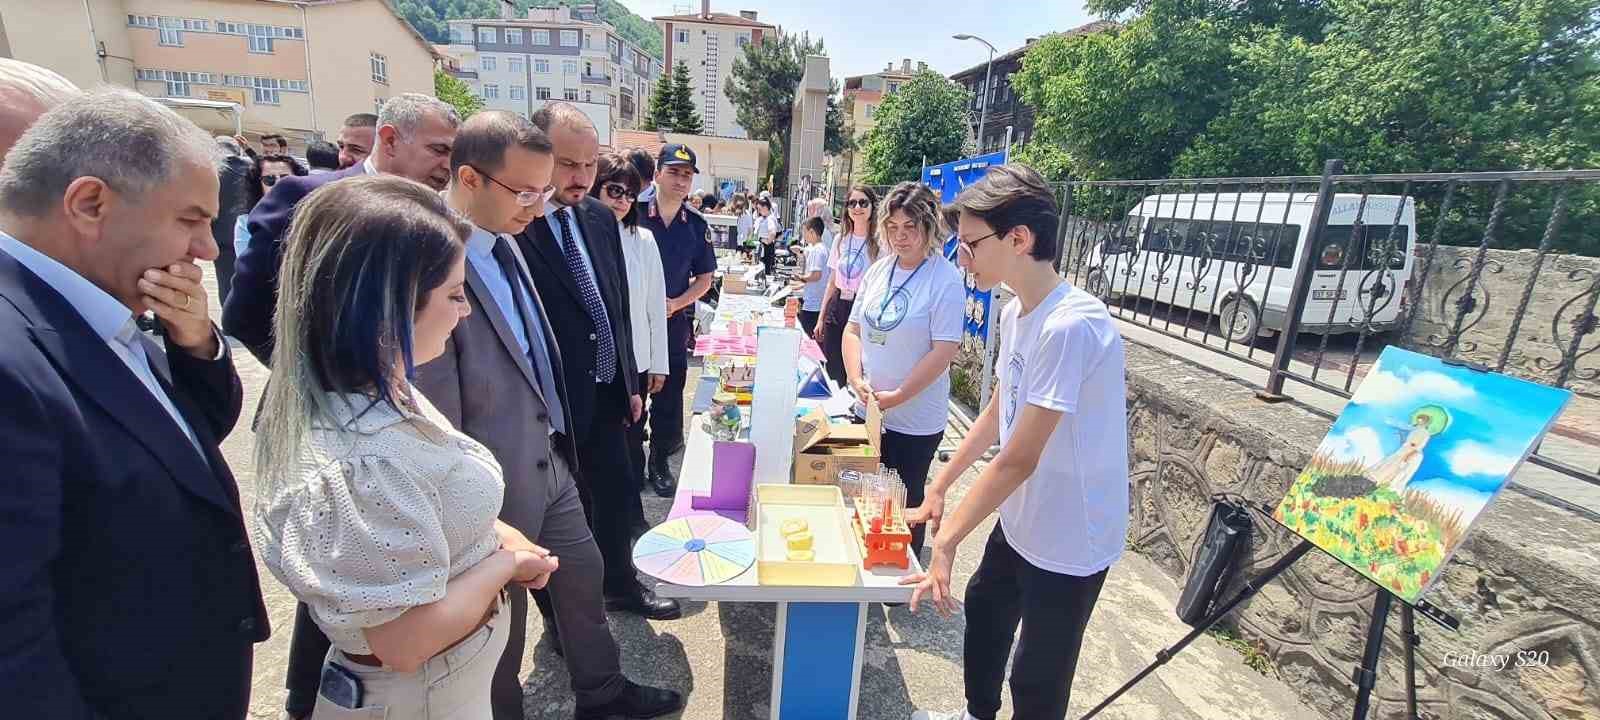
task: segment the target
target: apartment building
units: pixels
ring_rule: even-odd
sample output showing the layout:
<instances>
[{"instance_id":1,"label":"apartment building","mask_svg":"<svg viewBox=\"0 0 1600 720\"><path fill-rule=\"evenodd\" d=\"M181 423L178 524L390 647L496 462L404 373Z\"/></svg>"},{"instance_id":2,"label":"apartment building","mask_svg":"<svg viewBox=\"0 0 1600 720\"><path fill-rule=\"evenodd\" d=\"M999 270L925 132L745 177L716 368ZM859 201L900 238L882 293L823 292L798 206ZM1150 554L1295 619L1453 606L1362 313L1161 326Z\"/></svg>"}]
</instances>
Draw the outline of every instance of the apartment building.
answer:
<instances>
[{"instance_id":1,"label":"apartment building","mask_svg":"<svg viewBox=\"0 0 1600 720\"><path fill-rule=\"evenodd\" d=\"M778 27L759 21L756 11L740 11L737 15L711 12L710 0L702 0L701 12L697 14L659 16L652 19L663 32L665 65L669 73L679 62L686 63L694 90L694 101L704 123L704 134L723 137L748 138L748 132L737 123L735 109L724 90L727 79L731 77L733 63L746 46L777 37Z\"/></svg>"},{"instance_id":2,"label":"apartment building","mask_svg":"<svg viewBox=\"0 0 1600 720\"><path fill-rule=\"evenodd\" d=\"M845 99L845 131L856 140L858 149L863 143L865 136L875 125L875 113L884 98L894 93L918 73L926 71L928 67L926 62L917 62L914 69L910 58L903 58L898 66L891 62L879 73L846 77L842 93ZM860 149L846 151L840 158L835 180L842 186L848 187L856 183L864 168L859 166Z\"/></svg>"},{"instance_id":3,"label":"apartment building","mask_svg":"<svg viewBox=\"0 0 1600 720\"><path fill-rule=\"evenodd\" d=\"M1011 140L1013 145L1022 145L1031 139L1035 125L1034 110L1020 99L1012 88L1011 77L1021 70L1025 53L1041 38L1028 38L1022 47L997 55L993 59L951 75L950 79L966 88L972 94L969 104L969 124L980 154L1005 149L1007 127L1012 129ZM1092 34L1115 26L1111 21L1098 20L1059 34L1067 36Z\"/></svg>"},{"instance_id":4,"label":"apartment building","mask_svg":"<svg viewBox=\"0 0 1600 720\"><path fill-rule=\"evenodd\" d=\"M51 68L83 87L107 84L128 87L188 108L182 112L211 131L233 133L235 120L247 135L284 134L298 153L310 140L335 136L346 115L373 111L390 97L403 92L433 93L434 50L385 0L306 0L294 3L262 0L79 0L75 2L0 0L0 54ZM226 106L237 105L237 118Z\"/></svg>"},{"instance_id":5,"label":"apartment building","mask_svg":"<svg viewBox=\"0 0 1600 720\"><path fill-rule=\"evenodd\" d=\"M460 67L450 73L461 79L483 99L487 108L516 112L528 116L551 100L564 100L578 105L595 121L603 143L608 143L611 128L636 128L642 120L662 68L661 62L619 35L614 27L598 19L592 5L530 9L526 17L450 20L451 43L443 49Z\"/></svg>"}]
</instances>

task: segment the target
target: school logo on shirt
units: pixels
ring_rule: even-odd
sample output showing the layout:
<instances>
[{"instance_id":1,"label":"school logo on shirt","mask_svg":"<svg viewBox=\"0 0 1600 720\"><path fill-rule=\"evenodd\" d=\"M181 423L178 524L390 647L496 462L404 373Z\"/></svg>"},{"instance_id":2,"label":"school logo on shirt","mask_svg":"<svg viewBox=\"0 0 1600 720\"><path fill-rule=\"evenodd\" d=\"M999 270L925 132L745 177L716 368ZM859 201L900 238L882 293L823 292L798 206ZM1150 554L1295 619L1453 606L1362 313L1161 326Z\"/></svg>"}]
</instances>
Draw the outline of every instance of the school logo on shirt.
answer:
<instances>
[{"instance_id":1,"label":"school logo on shirt","mask_svg":"<svg viewBox=\"0 0 1600 720\"><path fill-rule=\"evenodd\" d=\"M1014 422L1018 410L1019 390L1022 383L1022 376L1024 369L1024 361L1020 352L1013 352L1008 362L1008 370L1007 377L1009 381L1003 410L1005 423L1009 426Z\"/></svg>"},{"instance_id":2,"label":"school logo on shirt","mask_svg":"<svg viewBox=\"0 0 1600 720\"><path fill-rule=\"evenodd\" d=\"M861 278L868 268L869 264L865 252L865 244L848 248L840 264L839 273L848 280L855 280Z\"/></svg>"},{"instance_id":3,"label":"school logo on shirt","mask_svg":"<svg viewBox=\"0 0 1600 720\"><path fill-rule=\"evenodd\" d=\"M887 298L875 307L869 307L865 315L868 322L874 329L886 332L894 330L903 322L908 313L910 301L910 294L902 287L893 290Z\"/></svg>"}]
</instances>

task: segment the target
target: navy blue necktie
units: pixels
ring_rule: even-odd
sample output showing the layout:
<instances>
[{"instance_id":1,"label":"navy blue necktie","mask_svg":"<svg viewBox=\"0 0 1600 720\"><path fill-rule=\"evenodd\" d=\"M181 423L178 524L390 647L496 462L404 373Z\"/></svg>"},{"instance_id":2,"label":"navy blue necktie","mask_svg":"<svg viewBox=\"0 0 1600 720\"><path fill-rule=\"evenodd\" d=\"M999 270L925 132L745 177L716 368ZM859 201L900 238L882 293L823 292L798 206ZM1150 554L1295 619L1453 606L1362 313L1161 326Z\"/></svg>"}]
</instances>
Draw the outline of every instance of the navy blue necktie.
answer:
<instances>
[{"instance_id":1,"label":"navy blue necktie","mask_svg":"<svg viewBox=\"0 0 1600 720\"><path fill-rule=\"evenodd\" d=\"M597 353L595 371L596 382L609 384L616 376L616 349L614 339L608 322L605 308L594 278L587 268L582 254L576 244L569 212L565 207L554 213L561 229L562 248L568 268L579 288L585 308L595 327Z\"/></svg>"}]
</instances>

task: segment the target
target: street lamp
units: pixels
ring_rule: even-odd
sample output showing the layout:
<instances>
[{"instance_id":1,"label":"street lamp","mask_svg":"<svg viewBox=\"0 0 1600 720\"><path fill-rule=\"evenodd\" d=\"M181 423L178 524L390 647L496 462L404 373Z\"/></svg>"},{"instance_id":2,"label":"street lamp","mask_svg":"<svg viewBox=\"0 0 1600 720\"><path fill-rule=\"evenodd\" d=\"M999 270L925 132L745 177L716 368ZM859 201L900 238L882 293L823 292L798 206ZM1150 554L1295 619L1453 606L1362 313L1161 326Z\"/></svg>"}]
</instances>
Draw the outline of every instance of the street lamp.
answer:
<instances>
[{"instance_id":1,"label":"street lamp","mask_svg":"<svg viewBox=\"0 0 1600 720\"><path fill-rule=\"evenodd\" d=\"M980 91L982 95L982 103L980 107L980 120L977 131L979 152L983 152L983 137L987 111L989 103L988 99L989 87L992 80L992 62L996 49L991 43L977 36L963 33L954 35L952 39L963 40L975 40L986 46L989 51L989 57L986 67L985 81Z\"/></svg>"}]
</instances>

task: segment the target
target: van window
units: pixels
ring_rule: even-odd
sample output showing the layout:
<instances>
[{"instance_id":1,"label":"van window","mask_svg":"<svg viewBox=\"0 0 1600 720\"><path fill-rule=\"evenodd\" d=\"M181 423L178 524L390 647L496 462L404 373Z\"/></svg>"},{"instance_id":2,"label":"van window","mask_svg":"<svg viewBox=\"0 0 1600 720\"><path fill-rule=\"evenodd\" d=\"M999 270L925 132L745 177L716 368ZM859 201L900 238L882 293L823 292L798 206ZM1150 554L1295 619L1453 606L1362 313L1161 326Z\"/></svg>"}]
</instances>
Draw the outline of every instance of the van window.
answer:
<instances>
[{"instance_id":1,"label":"van window","mask_svg":"<svg viewBox=\"0 0 1600 720\"><path fill-rule=\"evenodd\" d=\"M1389 249L1388 268L1395 270L1405 269L1409 243L1409 227L1404 225L1394 226L1386 225L1361 225L1357 243L1352 244L1353 226L1347 225L1329 226L1325 228L1313 260L1317 271L1339 271L1345 268L1348 261L1351 270L1370 270L1383 266L1385 249L1391 241L1391 229L1393 247ZM1346 257L1349 252L1358 253L1360 260Z\"/></svg>"},{"instance_id":2,"label":"van window","mask_svg":"<svg viewBox=\"0 0 1600 720\"><path fill-rule=\"evenodd\" d=\"M1146 226L1143 248L1150 251L1265 265L1270 264L1282 268L1290 268L1294 261L1301 228L1298 224L1255 223L1251 221L1195 220L1155 218Z\"/></svg>"}]
</instances>

